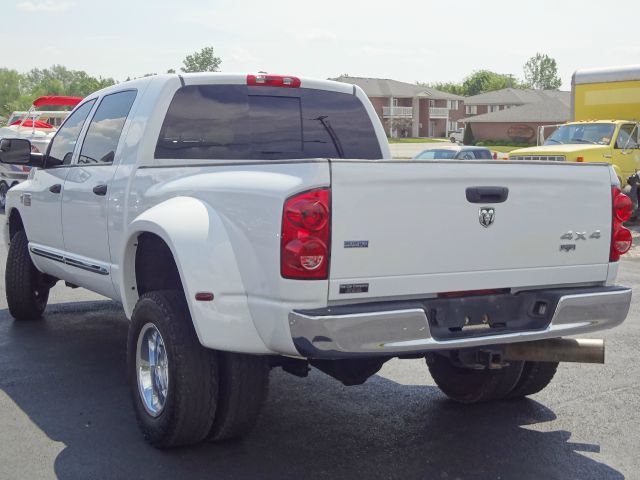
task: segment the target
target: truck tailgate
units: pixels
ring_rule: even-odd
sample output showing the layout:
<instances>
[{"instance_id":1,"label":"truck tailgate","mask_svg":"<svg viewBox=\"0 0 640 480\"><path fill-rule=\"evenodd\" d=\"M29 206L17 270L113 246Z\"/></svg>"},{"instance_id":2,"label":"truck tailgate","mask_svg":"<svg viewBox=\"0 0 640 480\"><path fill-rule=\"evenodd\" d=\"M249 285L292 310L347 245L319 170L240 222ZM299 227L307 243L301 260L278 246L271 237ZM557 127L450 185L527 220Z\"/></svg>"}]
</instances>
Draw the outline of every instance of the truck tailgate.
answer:
<instances>
[{"instance_id":1,"label":"truck tailgate","mask_svg":"<svg viewBox=\"0 0 640 480\"><path fill-rule=\"evenodd\" d=\"M597 164L563 164L499 162L407 161L338 161L331 162L332 188L332 252L330 268L329 300L375 299L395 296L402 297L443 292L495 288L528 287L600 282L607 278L611 231L611 180L608 166ZM509 190L504 202L494 194Z\"/></svg>"}]
</instances>

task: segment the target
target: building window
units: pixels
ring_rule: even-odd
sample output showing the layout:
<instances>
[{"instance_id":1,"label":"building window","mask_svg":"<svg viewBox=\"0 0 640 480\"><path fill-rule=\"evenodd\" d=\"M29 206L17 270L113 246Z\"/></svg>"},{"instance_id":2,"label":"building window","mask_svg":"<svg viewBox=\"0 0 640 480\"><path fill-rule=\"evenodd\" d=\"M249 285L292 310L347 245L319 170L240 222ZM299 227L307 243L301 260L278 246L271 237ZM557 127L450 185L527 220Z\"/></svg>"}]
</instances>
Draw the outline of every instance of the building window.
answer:
<instances>
[{"instance_id":1,"label":"building window","mask_svg":"<svg viewBox=\"0 0 640 480\"><path fill-rule=\"evenodd\" d=\"M473 115L477 114L477 106L475 105L468 105L465 107L465 111L467 115Z\"/></svg>"},{"instance_id":2,"label":"building window","mask_svg":"<svg viewBox=\"0 0 640 480\"><path fill-rule=\"evenodd\" d=\"M448 127L449 131L457 131L458 129L458 122L456 121L449 121L449 123Z\"/></svg>"},{"instance_id":3,"label":"building window","mask_svg":"<svg viewBox=\"0 0 640 480\"><path fill-rule=\"evenodd\" d=\"M490 105L489 108L489 112L495 112L499 111L499 105Z\"/></svg>"},{"instance_id":4,"label":"building window","mask_svg":"<svg viewBox=\"0 0 640 480\"><path fill-rule=\"evenodd\" d=\"M458 100L448 100L447 103L447 107L452 110L457 110L458 108Z\"/></svg>"},{"instance_id":5,"label":"building window","mask_svg":"<svg viewBox=\"0 0 640 480\"><path fill-rule=\"evenodd\" d=\"M435 100L429 100L429 106L431 107L435 107Z\"/></svg>"}]
</instances>

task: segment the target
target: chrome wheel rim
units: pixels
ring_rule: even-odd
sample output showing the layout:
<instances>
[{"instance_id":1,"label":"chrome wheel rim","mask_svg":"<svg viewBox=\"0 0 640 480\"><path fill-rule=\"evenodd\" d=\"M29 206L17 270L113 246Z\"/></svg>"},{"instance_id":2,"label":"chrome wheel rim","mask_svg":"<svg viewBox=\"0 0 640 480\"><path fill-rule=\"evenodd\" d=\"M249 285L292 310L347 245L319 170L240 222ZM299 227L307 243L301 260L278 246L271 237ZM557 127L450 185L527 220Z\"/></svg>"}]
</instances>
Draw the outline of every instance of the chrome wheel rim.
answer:
<instances>
[{"instance_id":1,"label":"chrome wheel rim","mask_svg":"<svg viewBox=\"0 0 640 480\"><path fill-rule=\"evenodd\" d=\"M148 414L155 418L161 414L165 407L169 384L169 376L167 352L162 336L154 324L148 323L143 326L139 334L137 343L136 364L138 391L144 407Z\"/></svg>"}]
</instances>

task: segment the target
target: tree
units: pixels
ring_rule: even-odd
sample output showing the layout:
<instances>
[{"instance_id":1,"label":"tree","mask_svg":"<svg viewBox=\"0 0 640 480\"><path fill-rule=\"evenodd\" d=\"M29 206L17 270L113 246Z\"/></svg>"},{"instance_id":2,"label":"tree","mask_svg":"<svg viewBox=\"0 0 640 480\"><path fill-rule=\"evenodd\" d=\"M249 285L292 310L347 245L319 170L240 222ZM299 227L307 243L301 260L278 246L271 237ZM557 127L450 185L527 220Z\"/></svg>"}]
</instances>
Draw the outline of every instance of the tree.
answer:
<instances>
[{"instance_id":1,"label":"tree","mask_svg":"<svg viewBox=\"0 0 640 480\"><path fill-rule=\"evenodd\" d=\"M4 68L0 68L0 114L8 114L8 105L20 96L20 82L21 76L17 71Z\"/></svg>"},{"instance_id":2,"label":"tree","mask_svg":"<svg viewBox=\"0 0 640 480\"><path fill-rule=\"evenodd\" d=\"M215 57L213 47L206 47L201 50L190 55L187 55L183 61L184 67L180 68L184 72L215 72L219 70L219 67L222 61L220 57Z\"/></svg>"},{"instance_id":3,"label":"tree","mask_svg":"<svg viewBox=\"0 0 640 480\"><path fill-rule=\"evenodd\" d=\"M435 89L441 91L450 93L458 95L464 95L465 93L462 84L454 82L445 82L425 83L417 82L416 81L417 85Z\"/></svg>"},{"instance_id":4,"label":"tree","mask_svg":"<svg viewBox=\"0 0 640 480\"><path fill-rule=\"evenodd\" d=\"M486 70L479 70L466 77L462 83L454 82L421 83L417 82L418 85L432 88L457 95L470 96L495 90L506 88L525 88L512 74L501 74Z\"/></svg>"},{"instance_id":5,"label":"tree","mask_svg":"<svg viewBox=\"0 0 640 480\"><path fill-rule=\"evenodd\" d=\"M6 115L16 110L25 110L29 108L35 98L46 95L64 95L84 97L95 91L116 83L113 78L95 78L82 71L70 70L58 64L46 69L33 69L24 74L0 68L0 113ZM62 109L65 107L48 106L48 110Z\"/></svg>"},{"instance_id":6,"label":"tree","mask_svg":"<svg viewBox=\"0 0 640 480\"><path fill-rule=\"evenodd\" d=\"M486 92L508 88L521 88L519 82L511 75L500 74L486 70L479 70L474 72L464 80L462 87L465 95L471 96Z\"/></svg>"},{"instance_id":7,"label":"tree","mask_svg":"<svg viewBox=\"0 0 640 480\"><path fill-rule=\"evenodd\" d=\"M465 126L465 128L463 136L463 144L466 145L474 145L475 143L475 139L472 131L471 124L472 123L467 122Z\"/></svg>"},{"instance_id":8,"label":"tree","mask_svg":"<svg viewBox=\"0 0 640 480\"><path fill-rule=\"evenodd\" d=\"M89 75L83 71L70 70L63 66L59 65L55 65L47 69L33 69L22 76L23 80L22 84L23 90L34 96L51 95L66 95L84 97L95 91L106 87L115 84L115 80L111 78L96 78Z\"/></svg>"},{"instance_id":9,"label":"tree","mask_svg":"<svg viewBox=\"0 0 640 480\"><path fill-rule=\"evenodd\" d=\"M545 54L536 53L536 55L530 58L524 66L524 77L529 87L540 90L556 90L561 86L562 82L557 73L557 67L556 60Z\"/></svg>"}]
</instances>

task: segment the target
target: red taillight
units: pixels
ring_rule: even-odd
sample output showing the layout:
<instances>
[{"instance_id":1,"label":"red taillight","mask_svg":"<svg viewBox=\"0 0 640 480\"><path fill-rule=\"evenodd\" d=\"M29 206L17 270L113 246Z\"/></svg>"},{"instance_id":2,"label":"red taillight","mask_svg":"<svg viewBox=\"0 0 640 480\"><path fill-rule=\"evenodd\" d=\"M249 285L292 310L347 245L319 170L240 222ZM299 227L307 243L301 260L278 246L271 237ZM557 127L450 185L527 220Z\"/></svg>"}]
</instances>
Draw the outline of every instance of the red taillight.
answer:
<instances>
[{"instance_id":1,"label":"red taillight","mask_svg":"<svg viewBox=\"0 0 640 480\"><path fill-rule=\"evenodd\" d=\"M301 82L299 78L293 76L275 75L260 74L258 75L247 75L247 85L252 86L266 86L290 88L300 88Z\"/></svg>"},{"instance_id":2,"label":"red taillight","mask_svg":"<svg viewBox=\"0 0 640 480\"><path fill-rule=\"evenodd\" d=\"M628 221L633 212L633 203L630 198L622 193L618 187L614 186L612 189L612 231L611 235L610 262L618 261L620 256L628 252L632 244L632 237L631 232L622 225L624 221Z\"/></svg>"},{"instance_id":3,"label":"red taillight","mask_svg":"<svg viewBox=\"0 0 640 480\"><path fill-rule=\"evenodd\" d=\"M633 212L633 203L631 199L626 195L621 192L617 187L612 187L613 208L613 212L616 219L620 222L624 222L630 219Z\"/></svg>"},{"instance_id":4,"label":"red taillight","mask_svg":"<svg viewBox=\"0 0 640 480\"><path fill-rule=\"evenodd\" d=\"M628 252L631 247L632 243L632 237L631 232L627 229L623 227L619 227L613 232L612 247L619 256Z\"/></svg>"},{"instance_id":5,"label":"red taillight","mask_svg":"<svg viewBox=\"0 0 640 480\"><path fill-rule=\"evenodd\" d=\"M282 224L281 247L281 274L283 278L298 279L327 279L330 251L330 191L327 187L302 193L287 199L284 205Z\"/></svg>"}]
</instances>

